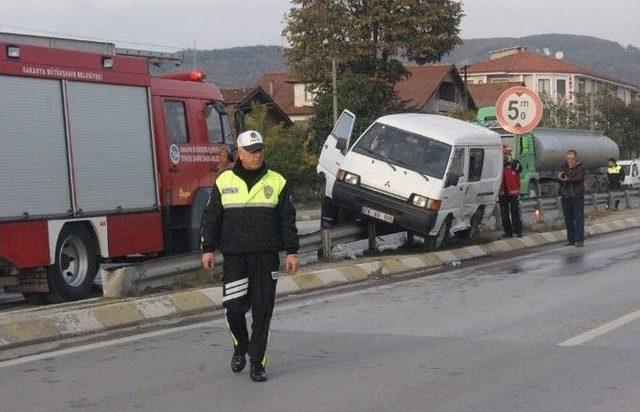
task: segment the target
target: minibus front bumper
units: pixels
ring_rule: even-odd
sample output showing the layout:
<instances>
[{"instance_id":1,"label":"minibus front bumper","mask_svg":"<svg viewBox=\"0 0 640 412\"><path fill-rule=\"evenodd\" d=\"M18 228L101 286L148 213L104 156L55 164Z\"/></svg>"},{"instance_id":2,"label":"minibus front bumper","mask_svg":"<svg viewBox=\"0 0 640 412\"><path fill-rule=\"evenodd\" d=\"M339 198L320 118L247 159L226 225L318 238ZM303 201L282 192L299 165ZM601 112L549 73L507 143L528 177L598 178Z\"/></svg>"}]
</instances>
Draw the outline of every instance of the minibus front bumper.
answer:
<instances>
[{"instance_id":1,"label":"minibus front bumper","mask_svg":"<svg viewBox=\"0 0 640 412\"><path fill-rule=\"evenodd\" d=\"M340 181L336 181L333 188L332 199L337 206L352 210L363 215L363 208L367 208L384 213L393 217L393 225L399 228L411 231L421 235L428 235L435 225L438 213L424 208L416 206L408 201L404 200L369 189L359 186L349 184Z\"/></svg>"}]
</instances>

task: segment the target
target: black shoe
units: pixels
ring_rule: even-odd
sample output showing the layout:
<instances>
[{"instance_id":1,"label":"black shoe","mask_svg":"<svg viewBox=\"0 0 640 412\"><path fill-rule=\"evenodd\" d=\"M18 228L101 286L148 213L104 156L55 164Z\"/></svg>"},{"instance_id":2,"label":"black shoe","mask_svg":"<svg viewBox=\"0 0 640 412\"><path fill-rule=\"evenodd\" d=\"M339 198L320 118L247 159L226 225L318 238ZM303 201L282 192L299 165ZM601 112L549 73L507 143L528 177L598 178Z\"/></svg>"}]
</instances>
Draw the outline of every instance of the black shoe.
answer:
<instances>
[{"instance_id":1,"label":"black shoe","mask_svg":"<svg viewBox=\"0 0 640 412\"><path fill-rule=\"evenodd\" d=\"M518 233L517 232L516 237L521 238L523 237L523 234L522 233Z\"/></svg>"},{"instance_id":2,"label":"black shoe","mask_svg":"<svg viewBox=\"0 0 640 412\"><path fill-rule=\"evenodd\" d=\"M574 246L575 244L575 242L569 241L568 241L563 245L566 246Z\"/></svg>"},{"instance_id":3,"label":"black shoe","mask_svg":"<svg viewBox=\"0 0 640 412\"><path fill-rule=\"evenodd\" d=\"M250 377L252 381L257 382L262 382L267 381L267 374L265 368L260 363L256 363L252 362L250 366Z\"/></svg>"},{"instance_id":4,"label":"black shoe","mask_svg":"<svg viewBox=\"0 0 640 412\"><path fill-rule=\"evenodd\" d=\"M584 242L580 241L579 241L575 243L575 246L579 248L584 247Z\"/></svg>"},{"instance_id":5,"label":"black shoe","mask_svg":"<svg viewBox=\"0 0 640 412\"><path fill-rule=\"evenodd\" d=\"M234 373L238 373L242 371L244 368L246 364L246 358L244 354L240 355L241 354L235 354L232 356L231 363L231 369Z\"/></svg>"}]
</instances>

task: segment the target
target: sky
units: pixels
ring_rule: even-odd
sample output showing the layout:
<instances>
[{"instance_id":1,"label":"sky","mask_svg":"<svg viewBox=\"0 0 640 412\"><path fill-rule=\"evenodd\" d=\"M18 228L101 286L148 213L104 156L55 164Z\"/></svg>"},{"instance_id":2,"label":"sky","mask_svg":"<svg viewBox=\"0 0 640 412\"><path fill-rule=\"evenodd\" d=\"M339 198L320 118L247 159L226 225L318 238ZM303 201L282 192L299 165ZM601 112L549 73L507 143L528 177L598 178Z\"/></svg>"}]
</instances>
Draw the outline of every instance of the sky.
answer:
<instances>
[{"instance_id":1,"label":"sky","mask_svg":"<svg viewBox=\"0 0 640 412\"><path fill-rule=\"evenodd\" d=\"M281 36L284 15L290 6L290 0L0 0L0 31L111 41L122 47L172 51L190 47L195 43L198 50L262 44L286 45ZM461 37L466 38L493 37L519 37L533 34L554 33L589 35L619 42L624 46L631 44L640 47L640 0L463 0L465 15L461 25Z\"/></svg>"}]
</instances>

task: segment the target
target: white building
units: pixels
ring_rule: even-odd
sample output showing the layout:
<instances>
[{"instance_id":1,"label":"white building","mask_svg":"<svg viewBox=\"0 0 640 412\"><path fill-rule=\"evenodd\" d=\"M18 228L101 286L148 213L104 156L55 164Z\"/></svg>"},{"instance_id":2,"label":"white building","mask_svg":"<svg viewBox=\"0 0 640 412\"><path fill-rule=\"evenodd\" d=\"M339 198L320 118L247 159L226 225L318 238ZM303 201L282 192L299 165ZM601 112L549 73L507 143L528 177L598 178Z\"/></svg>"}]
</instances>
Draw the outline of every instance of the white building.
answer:
<instances>
[{"instance_id":1,"label":"white building","mask_svg":"<svg viewBox=\"0 0 640 412\"><path fill-rule=\"evenodd\" d=\"M621 100L627 103L640 100L640 89L637 85L599 73L589 68L573 64L564 60L529 51L523 47L514 47L491 52L489 60L474 63L466 68L467 78L470 83L481 84L507 82L521 82L539 94L545 93L555 99L563 99L571 103L575 102L576 93L592 94L597 92L604 87L611 87Z\"/></svg>"}]
</instances>

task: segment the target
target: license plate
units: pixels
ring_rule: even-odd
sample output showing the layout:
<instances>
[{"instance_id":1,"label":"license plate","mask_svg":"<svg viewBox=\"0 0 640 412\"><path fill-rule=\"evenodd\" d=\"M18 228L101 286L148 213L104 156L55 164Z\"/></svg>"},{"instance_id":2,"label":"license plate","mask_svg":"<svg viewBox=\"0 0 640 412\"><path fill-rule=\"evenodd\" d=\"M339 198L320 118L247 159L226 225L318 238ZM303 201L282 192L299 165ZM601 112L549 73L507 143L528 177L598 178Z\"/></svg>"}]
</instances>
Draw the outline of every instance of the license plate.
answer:
<instances>
[{"instance_id":1,"label":"license plate","mask_svg":"<svg viewBox=\"0 0 640 412\"><path fill-rule=\"evenodd\" d=\"M370 207L363 206L362 211L363 214L370 216L375 218L389 223L393 223L395 218L393 216L383 212L369 208Z\"/></svg>"}]
</instances>

